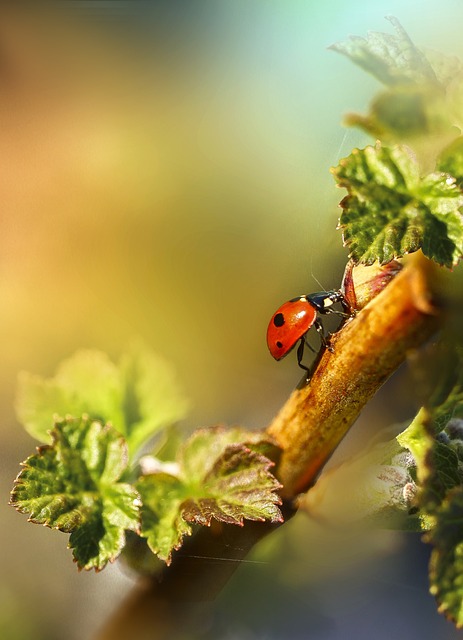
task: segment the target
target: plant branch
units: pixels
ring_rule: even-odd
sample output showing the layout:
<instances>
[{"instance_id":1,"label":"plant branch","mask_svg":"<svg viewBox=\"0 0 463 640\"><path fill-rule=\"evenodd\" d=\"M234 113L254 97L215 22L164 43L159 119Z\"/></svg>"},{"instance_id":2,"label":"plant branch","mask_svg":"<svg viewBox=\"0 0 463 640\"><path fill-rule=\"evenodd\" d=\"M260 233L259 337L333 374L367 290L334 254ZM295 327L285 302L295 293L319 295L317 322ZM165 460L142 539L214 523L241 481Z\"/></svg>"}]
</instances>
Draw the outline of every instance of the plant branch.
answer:
<instances>
[{"instance_id":1,"label":"plant branch","mask_svg":"<svg viewBox=\"0 0 463 640\"><path fill-rule=\"evenodd\" d=\"M438 329L441 314L435 298L437 268L419 252L410 257L407 265L371 302L331 338L332 352L325 350L314 372L309 384L295 390L267 430L283 451L277 475L284 486L282 494L288 500L309 487L352 425L367 402L405 359L408 352L422 345Z\"/></svg>"}]
</instances>

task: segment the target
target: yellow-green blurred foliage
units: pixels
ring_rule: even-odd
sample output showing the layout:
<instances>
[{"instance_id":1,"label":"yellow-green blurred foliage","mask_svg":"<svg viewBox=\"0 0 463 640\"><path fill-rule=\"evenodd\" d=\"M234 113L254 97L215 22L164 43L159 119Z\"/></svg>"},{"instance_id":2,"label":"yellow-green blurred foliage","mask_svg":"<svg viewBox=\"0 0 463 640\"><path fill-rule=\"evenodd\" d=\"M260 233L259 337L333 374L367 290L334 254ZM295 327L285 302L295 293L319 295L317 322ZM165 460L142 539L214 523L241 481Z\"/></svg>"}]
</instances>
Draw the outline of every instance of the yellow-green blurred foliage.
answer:
<instances>
[{"instance_id":1,"label":"yellow-green blurred foliage","mask_svg":"<svg viewBox=\"0 0 463 640\"><path fill-rule=\"evenodd\" d=\"M0 259L1 537L0 620L7 620L9 607L30 618L22 637L55 638L80 639L99 625L127 588L126 579L112 568L103 575L78 575L65 548L66 536L32 526L5 504L18 464L36 445L16 424L13 407L16 377L21 369L51 376L58 362L80 347L96 347L116 358L132 337L139 336L176 366L180 382L193 407L188 426L236 421L250 427L265 427L299 377L294 357L277 365L266 352L265 333L268 319L281 301L305 292L338 286L346 257L336 225L341 192L335 190L328 168L366 139L341 127L341 117L347 110L364 110L377 84L326 46L353 33L391 29L382 16L394 12L417 42L460 54L463 5L454 1L377 2L228 0L216 2L69 2L1 5L0 14Z\"/></svg>"}]
</instances>

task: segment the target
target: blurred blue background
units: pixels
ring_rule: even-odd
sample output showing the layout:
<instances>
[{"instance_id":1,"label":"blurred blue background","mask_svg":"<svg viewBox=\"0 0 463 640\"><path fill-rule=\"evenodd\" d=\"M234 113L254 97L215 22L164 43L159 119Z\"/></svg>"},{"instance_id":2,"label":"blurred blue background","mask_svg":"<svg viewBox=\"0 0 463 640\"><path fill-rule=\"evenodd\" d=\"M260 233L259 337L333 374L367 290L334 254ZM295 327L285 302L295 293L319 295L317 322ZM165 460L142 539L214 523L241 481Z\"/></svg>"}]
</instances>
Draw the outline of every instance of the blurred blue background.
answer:
<instances>
[{"instance_id":1,"label":"blurred blue background","mask_svg":"<svg viewBox=\"0 0 463 640\"><path fill-rule=\"evenodd\" d=\"M5 504L20 463L36 446L17 424L13 408L17 373L22 369L51 376L58 362L80 347L98 347L116 358L135 334L176 365L180 381L192 405L189 428L223 422L259 428L267 425L299 379L294 357L275 364L266 350L265 333L268 319L280 303L299 294L339 286L347 254L336 226L341 192L336 189L328 168L367 140L361 133L343 129L341 120L346 111L364 111L378 84L327 46L352 34L365 35L368 30L393 31L384 15L395 15L417 43L462 57L463 4L455 0L388 1L226 0L187 2L125 2L121 0L2 5L0 9L0 134L2 147L0 244L1 422L1 530L0 629L4 638L91 639L133 587L133 580L114 565L99 575L77 573L63 535L30 524ZM224 638L310 637L323 639L454 638L459 634L437 614L426 584L426 550L417 539L385 532L329 538L319 526L300 518L275 540L275 564L244 565L217 605ZM399 382L387 387L395 399L384 404L379 398L360 420L374 430L409 415ZM269 627L246 616L246 605L257 594L272 610ZM284 636L286 615L292 621Z\"/></svg>"}]
</instances>

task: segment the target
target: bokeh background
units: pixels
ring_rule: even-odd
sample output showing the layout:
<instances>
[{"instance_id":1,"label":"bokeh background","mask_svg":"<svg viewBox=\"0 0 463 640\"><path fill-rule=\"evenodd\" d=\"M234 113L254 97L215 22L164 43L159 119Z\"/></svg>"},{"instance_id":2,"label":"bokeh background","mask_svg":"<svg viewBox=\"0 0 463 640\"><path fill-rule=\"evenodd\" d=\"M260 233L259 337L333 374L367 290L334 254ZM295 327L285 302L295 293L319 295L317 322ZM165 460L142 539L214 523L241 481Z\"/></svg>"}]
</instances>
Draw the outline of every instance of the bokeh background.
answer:
<instances>
[{"instance_id":1,"label":"bokeh background","mask_svg":"<svg viewBox=\"0 0 463 640\"><path fill-rule=\"evenodd\" d=\"M299 379L294 357L276 364L267 353L265 334L268 319L281 302L300 293L339 286L346 257L336 225L341 194L335 187L328 168L367 138L341 126L342 115L351 110L364 111L378 84L327 46L352 34L365 35L368 30L392 31L384 15L396 15L417 43L463 57L463 4L457 0L349 0L230 0L150 2L94 1L0 5L0 137L2 156L0 175L0 439L0 632L5 639L92 639L134 587L134 578L114 565L98 575L78 573L66 548L66 536L30 524L5 504L20 463L36 445L15 420L14 401L17 374L22 369L51 376L58 362L80 347L100 348L116 358L136 335L173 363L192 408L186 424L190 428L222 422L264 428ZM244 563L217 604L217 638L414 639L455 639L459 634L437 613L426 583L427 549L415 538L384 532L327 535L319 525L299 519L266 545L274 548L273 561ZM408 416L411 410L399 375L369 408L359 422L373 430Z\"/></svg>"}]
</instances>

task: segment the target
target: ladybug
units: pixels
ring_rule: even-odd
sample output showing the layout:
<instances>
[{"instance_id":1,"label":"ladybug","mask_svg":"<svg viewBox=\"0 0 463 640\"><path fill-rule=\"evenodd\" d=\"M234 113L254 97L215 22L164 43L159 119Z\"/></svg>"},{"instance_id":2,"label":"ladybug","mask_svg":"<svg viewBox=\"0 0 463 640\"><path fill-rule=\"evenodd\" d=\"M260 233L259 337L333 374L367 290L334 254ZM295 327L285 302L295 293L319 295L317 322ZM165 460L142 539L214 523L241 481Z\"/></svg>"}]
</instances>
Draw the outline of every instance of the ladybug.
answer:
<instances>
[{"instance_id":1,"label":"ladybug","mask_svg":"<svg viewBox=\"0 0 463 640\"><path fill-rule=\"evenodd\" d=\"M309 368L302 364L304 349L306 345L313 350L306 340L306 334L313 325L320 336L321 342L323 347L330 349L324 333L323 327L318 315L332 313L344 318L351 317L350 307L343 294L339 291L332 290L296 297L285 303L275 312L270 321L267 332L267 345L272 356L277 360L283 359L295 346L300 341L297 351L297 359L299 367L310 373ZM332 308L337 302L342 305L343 311Z\"/></svg>"}]
</instances>

